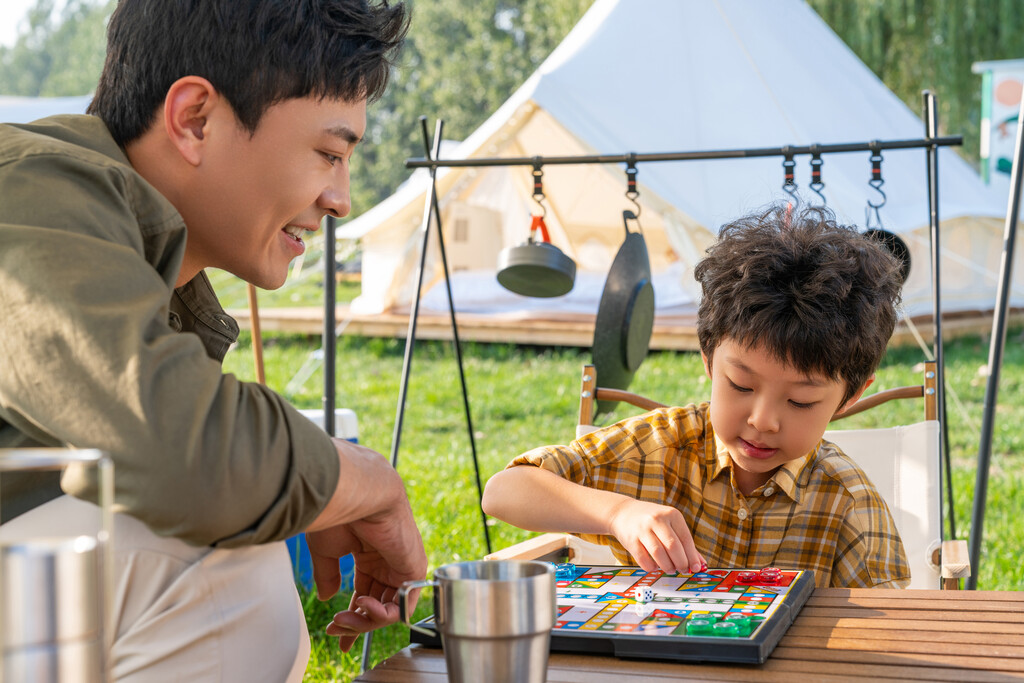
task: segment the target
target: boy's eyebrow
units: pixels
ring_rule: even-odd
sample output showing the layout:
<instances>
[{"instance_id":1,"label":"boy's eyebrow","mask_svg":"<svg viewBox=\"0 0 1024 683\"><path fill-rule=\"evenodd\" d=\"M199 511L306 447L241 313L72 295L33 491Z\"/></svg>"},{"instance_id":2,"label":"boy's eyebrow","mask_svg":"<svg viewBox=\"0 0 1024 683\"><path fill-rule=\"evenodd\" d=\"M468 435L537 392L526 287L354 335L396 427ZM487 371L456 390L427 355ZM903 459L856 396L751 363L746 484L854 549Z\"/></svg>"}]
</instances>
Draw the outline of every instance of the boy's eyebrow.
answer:
<instances>
[{"instance_id":1,"label":"boy's eyebrow","mask_svg":"<svg viewBox=\"0 0 1024 683\"><path fill-rule=\"evenodd\" d=\"M352 129L344 125L328 127L325 131L328 135L339 138L351 145L357 144L361 141L361 137L355 133Z\"/></svg>"},{"instance_id":2,"label":"boy's eyebrow","mask_svg":"<svg viewBox=\"0 0 1024 683\"><path fill-rule=\"evenodd\" d=\"M738 369L749 374L758 375L755 371L749 367L738 358L726 357L726 361ZM820 387L825 385L821 382L816 380L808 376L804 376L804 379L797 381L796 384L814 387Z\"/></svg>"}]
</instances>

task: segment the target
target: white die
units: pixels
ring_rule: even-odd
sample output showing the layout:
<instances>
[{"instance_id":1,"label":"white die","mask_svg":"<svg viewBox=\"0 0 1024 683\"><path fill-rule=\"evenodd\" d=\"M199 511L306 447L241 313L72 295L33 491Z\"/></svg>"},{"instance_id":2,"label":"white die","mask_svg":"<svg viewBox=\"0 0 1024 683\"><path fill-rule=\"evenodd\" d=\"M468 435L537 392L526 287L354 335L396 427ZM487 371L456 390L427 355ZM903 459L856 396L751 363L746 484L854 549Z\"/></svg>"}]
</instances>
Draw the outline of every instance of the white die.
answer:
<instances>
[{"instance_id":1,"label":"white die","mask_svg":"<svg viewBox=\"0 0 1024 683\"><path fill-rule=\"evenodd\" d=\"M652 601L655 595L653 588L646 586L635 589L635 599L639 602L644 603Z\"/></svg>"}]
</instances>

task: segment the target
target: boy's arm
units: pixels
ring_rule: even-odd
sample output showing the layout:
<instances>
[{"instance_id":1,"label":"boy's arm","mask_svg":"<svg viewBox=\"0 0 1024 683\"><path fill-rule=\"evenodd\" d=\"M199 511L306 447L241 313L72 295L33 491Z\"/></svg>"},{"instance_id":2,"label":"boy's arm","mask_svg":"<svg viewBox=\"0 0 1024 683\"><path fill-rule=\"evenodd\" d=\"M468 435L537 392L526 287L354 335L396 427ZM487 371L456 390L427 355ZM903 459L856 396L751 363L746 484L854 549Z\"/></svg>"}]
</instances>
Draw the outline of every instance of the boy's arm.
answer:
<instances>
[{"instance_id":1,"label":"boy's arm","mask_svg":"<svg viewBox=\"0 0 1024 683\"><path fill-rule=\"evenodd\" d=\"M649 572L659 568L667 572L695 572L706 566L704 559L696 549L691 534L681 513L676 508L638 500L618 493L582 486L539 467L522 465L506 469L494 475L487 483L483 494L482 505L486 513L519 527L534 531L564 531L615 536L642 568Z\"/></svg>"}]
</instances>

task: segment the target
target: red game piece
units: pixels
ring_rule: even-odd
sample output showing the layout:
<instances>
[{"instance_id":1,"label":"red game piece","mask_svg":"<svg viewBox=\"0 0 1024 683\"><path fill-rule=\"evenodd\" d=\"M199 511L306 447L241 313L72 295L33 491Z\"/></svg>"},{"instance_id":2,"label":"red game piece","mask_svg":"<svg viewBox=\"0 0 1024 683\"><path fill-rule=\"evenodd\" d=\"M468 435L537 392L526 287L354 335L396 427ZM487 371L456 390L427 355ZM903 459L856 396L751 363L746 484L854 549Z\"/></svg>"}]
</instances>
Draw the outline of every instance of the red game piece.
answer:
<instances>
[{"instance_id":1,"label":"red game piece","mask_svg":"<svg viewBox=\"0 0 1024 683\"><path fill-rule=\"evenodd\" d=\"M757 572L757 581L761 583L770 584L775 584L780 582L783 577L782 571L780 569L773 567L766 567Z\"/></svg>"},{"instance_id":2,"label":"red game piece","mask_svg":"<svg viewBox=\"0 0 1024 683\"><path fill-rule=\"evenodd\" d=\"M736 583L743 584L753 584L758 581L759 573L754 571L741 571L737 573Z\"/></svg>"}]
</instances>

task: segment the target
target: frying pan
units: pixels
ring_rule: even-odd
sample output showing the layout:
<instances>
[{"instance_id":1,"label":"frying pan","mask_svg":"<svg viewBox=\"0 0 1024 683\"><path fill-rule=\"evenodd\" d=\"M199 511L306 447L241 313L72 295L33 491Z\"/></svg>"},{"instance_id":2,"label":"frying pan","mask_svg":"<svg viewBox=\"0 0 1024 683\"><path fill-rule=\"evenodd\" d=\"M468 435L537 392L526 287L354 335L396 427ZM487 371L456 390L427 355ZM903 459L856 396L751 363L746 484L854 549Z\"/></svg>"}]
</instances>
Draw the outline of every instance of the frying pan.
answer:
<instances>
[{"instance_id":1,"label":"frying pan","mask_svg":"<svg viewBox=\"0 0 1024 683\"><path fill-rule=\"evenodd\" d=\"M599 386L626 390L636 371L646 356L653 327L655 300L647 248L642 232L630 232L628 221L637 217L629 210L623 212L626 236L615 257L607 275L596 318L592 354ZM596 412L607 412L616 406L617 401L598 401Z\"/></svg>"}]
</instances>

